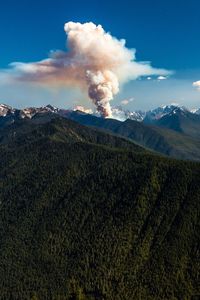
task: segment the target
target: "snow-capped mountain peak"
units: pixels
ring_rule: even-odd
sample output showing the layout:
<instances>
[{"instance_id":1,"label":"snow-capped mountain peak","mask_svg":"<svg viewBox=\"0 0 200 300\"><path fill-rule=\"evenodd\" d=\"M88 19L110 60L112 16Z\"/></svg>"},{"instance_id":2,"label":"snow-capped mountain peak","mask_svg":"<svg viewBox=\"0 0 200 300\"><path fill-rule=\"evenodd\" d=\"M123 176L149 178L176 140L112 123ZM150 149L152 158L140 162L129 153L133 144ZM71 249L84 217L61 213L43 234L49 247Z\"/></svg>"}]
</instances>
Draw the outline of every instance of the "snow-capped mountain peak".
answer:
<instances>
[{"instance_id":1,"label":"snow-capped mountain peak","mask_svg":"<svg viewBox=\"0 0 200 300\"><path fill-rule=\"evenodd\" d=\"M45 113L50 112L55 113L59 113L59 109L49 104L49 105L37 108L35 107L27 107L23 109L16 109L11 107L11 106L4 104L0 104L0 117L10 117L14 116L22 119L27 118L31 119L35 114L40 113Z\"/></svg>"},{"instance_id":2,"label":"snow-capped mountain peak","mask_svg":"<svg viewBox=\"0 0 200 300\"><path fill-rule=\"evenodd\" d=\"M121 106L117 106L112 108L112 114L113 118L122 121L129 119L134 120L140 122L144 121L146 123L154 123L158 120L167 115L182 114L191 113L200 115L200 109L189 110L183 106L180 106L173 103L168 105L164 105L148 111L135 110L135 111L125 109ZM71 110L61 109L53 106L49 104L38 108L36 107L29 107L22 109L15 109L8 105L4 104L0 104L0 118L4 118L9 119L13 122L17 119L29 119L33 118L37 114L50 113L54 113L64 117L67 117ZM85 113L89 113L95 115L97 115L90 110L85 110Z\"/></svg>"},{"instance_id":3,"label":"snow-capped mountain peak","mask_svg":"<svg viewBox=\"0 0 200 300\"><path fill-rule=\"evenodd\" d=\"M176 113L183 112L189 112L189 110L183 106L180 106L177 104L172 103L172 104L161 106L155 109L153 109L149 111L147 111L144 120L147 123L151 123L158 120L167 115L178 114Z\"/></svg>"},{"instance_id":4,"label":"snow-capped mountain peak","mask_svg":"<svg viewBox=\"0 0 200 300\"><path fill-rule=\"evenodd\" d=\"M191 109L190 112L195 114L200 115L200 108L196 109L195 107L195 109Z\"/></svg>"},{"instance_id":5,"label":"snow-capped mountain peak","mask_svg":"<svg viewBox=\"0 0 200 300\"><path fill-rule=\"evenodd\" d=\"M143 121L144 118L146 113L140 110L132 111L123 109L121 106L117 106L112 108L112 114L113 118L123 121L127 119L129 119L134 120L139 122Z\"/></svg>"},{"instance_id":6,"label":"snow-capped mountain peak","mask_svg":"<svg viewBox=\"0 0 200 300\"><path fill-rule=\"evenodd\" d=\"M6 117L5 116L10 113L14 113L15 109L14 110L11 106L4 104L0 104L0 116Z\"/></svg>"}]
</instances>

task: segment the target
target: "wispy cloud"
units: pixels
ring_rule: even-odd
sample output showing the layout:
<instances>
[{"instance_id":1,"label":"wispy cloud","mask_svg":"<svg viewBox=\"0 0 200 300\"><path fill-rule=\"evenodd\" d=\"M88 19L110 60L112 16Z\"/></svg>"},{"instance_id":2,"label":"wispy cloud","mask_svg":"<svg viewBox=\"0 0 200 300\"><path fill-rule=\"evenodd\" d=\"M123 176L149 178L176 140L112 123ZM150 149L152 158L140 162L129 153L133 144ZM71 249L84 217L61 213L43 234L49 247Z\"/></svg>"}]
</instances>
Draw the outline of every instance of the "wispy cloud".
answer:
<instances>
[{"instance_id":1,"label":"wispy cloud","mask_svg":"<svg viewBox=\"0 0 200 300\"><path fill-rule=\"evenodd\" d=\"M120 102L121 104L122 105L127 105L135 100L134 99L133 97L128 99L124 99Z\"/></svg>"},{"instance_id":2,"label":"wispy cloud","mask_svg":"<svg viewBox=\"0 0 200 300\"><path fill-rule=\"evenodd\" d=\"M159 81L168 79L167 78L167 76L161 76L163 75L157 77L158 82Z\"/></svg>"}]
</instances>

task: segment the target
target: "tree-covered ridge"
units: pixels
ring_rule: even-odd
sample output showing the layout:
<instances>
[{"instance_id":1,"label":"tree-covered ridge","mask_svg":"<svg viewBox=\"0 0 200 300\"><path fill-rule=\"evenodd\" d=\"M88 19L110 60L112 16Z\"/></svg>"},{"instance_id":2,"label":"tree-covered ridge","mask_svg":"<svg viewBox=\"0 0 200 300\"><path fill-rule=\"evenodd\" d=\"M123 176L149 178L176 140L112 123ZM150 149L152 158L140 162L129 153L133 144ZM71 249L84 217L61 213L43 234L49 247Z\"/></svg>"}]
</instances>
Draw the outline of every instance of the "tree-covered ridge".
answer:
<instances>
[{"instance_id":1,"label":"tree-covered ridge","mask_svg":"<svg viewBox=\"0 0 200 300\"><path fill-rule=\"evenodd\" d=\"M112 119L105 119L77 112L68 112L67 117L84 125L91 126L122 136L131 140L144 147L173 158L191 160L200 161L200 141L199 137L200 127L200 120L199 116L193 116L193 113L188 116L192 115L193 119L180 116L180 119L178 115L164 117L154 124L148 124L128 119L126 121L122 122Z\"/></svg>"},{"instance_id":2,"label":"tree-covered ridge","mask_svg":"<svg viewBox=\"0 0 200 300\"><path fill-rule=\"evenodd\" d=\"M198 285L199 265L199 232L200 164L165 159L152 154L125 140L84 127L73 122L58 118L44 121L37 119L33 122L26 121L9 128L2 140L0 150L0 299L142 299L197 299L200 293Z\"/></svg>"}]
</instances>

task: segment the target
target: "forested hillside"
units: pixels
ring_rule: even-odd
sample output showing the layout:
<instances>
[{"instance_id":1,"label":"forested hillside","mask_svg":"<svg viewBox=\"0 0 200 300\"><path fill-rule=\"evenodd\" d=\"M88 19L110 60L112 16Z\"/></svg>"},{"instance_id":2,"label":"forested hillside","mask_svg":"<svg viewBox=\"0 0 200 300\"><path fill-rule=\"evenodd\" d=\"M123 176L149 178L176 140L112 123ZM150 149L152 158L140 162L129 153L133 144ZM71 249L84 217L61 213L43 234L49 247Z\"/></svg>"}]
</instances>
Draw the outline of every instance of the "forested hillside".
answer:
<instances>
[{"instance_id":1,"label":"forested hillside","mask_svg":"<svg viewBox=\"0 0 200 300\"><path fill-rule=\"evenodd\" d=\"M126 140L82 126L72 121L46 115L36 117L31 120L21 120L0 133L0 299L5 300L37 299L60 300L121 299L125 300L138 299L144 300L165 299L199 299L199 236L200 164L196 163L172 160L155 155Z\"/></svg>"},{"instance_id":2,"label":"forested hillside","mask_svg":"<svg viewBox=\"0 0 200 300\"><path fill-rule=\"evenodd\" d=\"M175 158L200 161L200 142L199 138L200 126L199 116L193 116L192 120L185 117L181 118L181 126L178 122L179 120L178 115L164 117L154 124L147 124L128 119L123 122L113 119L106 119L97 117L79 112L69 112L64 116L80 123L81 124L94 127L99 128L129 139L137 143L142 146L162 154ZM183 129L179 130L180 125ZM198 122L195 120L198 119Z\"/></svg>"}]
</instances>

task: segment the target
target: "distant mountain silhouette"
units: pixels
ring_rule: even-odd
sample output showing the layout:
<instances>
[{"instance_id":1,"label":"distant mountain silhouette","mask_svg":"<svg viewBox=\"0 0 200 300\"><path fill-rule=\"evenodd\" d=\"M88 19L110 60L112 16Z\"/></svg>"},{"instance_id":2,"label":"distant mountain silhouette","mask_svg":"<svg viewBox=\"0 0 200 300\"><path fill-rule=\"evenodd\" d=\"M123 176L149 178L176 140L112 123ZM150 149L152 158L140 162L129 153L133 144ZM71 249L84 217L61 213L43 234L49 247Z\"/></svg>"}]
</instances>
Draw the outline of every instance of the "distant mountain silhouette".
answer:
<instances>
[{"instance_id":1,"label":"distant mountain silhouette","mask_svg":"<svg viewBox=\"0 0 200 300\"><path fill-rule=\"evenodd\" d=\"M36 108L32 107L24 109L14 109L9 106L4 105L0 105L0 131L10 125L23 119L33 119L36 115L50 114L57 115L74 120L81 124L94 127L127 138L144 147L165 155L181 159L200 160L200 115L191 112L186 108L173 105L160 107L154 110L147 112L143 121L137 121L129 119L125 121L121 121L114 119L106 119L79 111L59 109L50 105L44 107ZM131 115L135 118L134 114Z\"/></svg>"}]
</instances>

